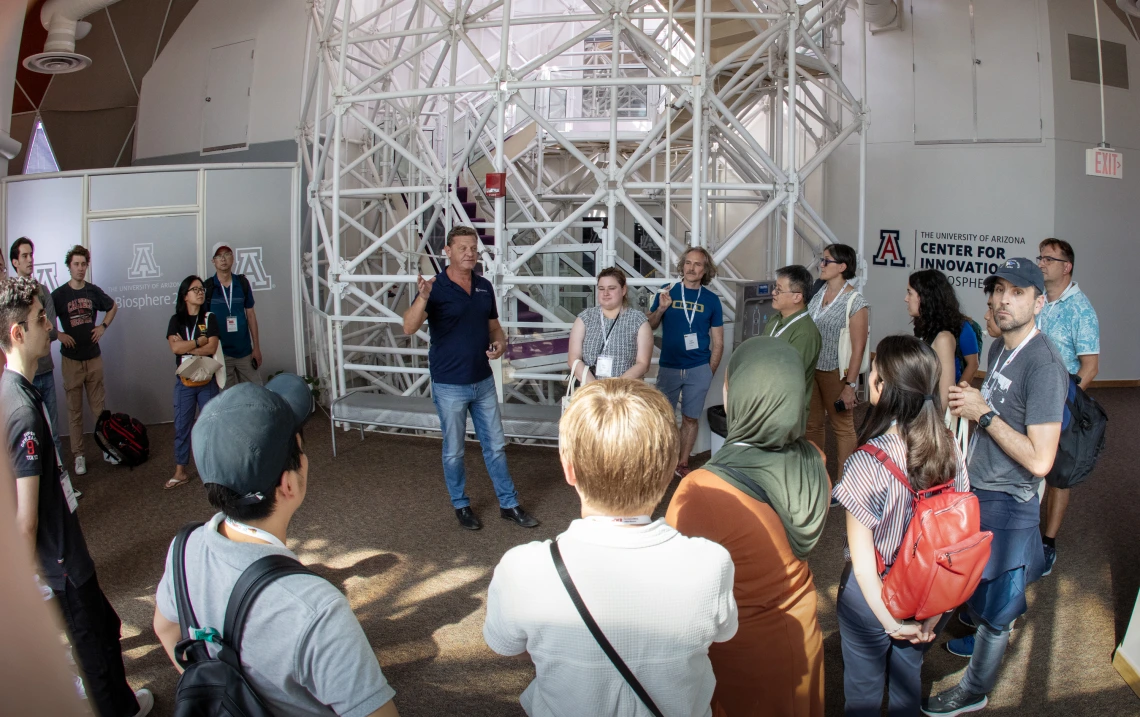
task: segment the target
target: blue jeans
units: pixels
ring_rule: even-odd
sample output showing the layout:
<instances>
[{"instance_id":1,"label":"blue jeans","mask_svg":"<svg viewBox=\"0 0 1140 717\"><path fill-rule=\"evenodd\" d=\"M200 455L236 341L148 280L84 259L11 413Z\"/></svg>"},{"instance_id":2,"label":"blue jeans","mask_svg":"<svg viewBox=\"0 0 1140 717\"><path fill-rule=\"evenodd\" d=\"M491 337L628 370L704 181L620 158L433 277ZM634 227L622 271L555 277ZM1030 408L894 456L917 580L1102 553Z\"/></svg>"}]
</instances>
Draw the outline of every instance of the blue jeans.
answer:
<instances>
[{"instance_id":1,"label":"blue jeans","mask_svg":"<svg viewBox=\"0 0 1140 717\"><path fill-rule=\"evenodd\" d=\"M32 383L41 395L50 420L50 427L55 447L62 459L62 448L61 439L58 429L58 417L57 400L53 370L35 375Z\"/></svg>"},{"instance_id":2,"label":"blue jeans","mask_svg":"<svg viewBox=\"0 0 1140 717\"><path fill-rule=\"evenodd\" d=\"M208 401L219 394L219 387L214 379L202 386L194 387L185 386L176 375L173 396L175 434L174 441L176 465L185 466L189 464L191 431L195 422L196 412L204 408Z\"/></svg>"},{"instance_id":3,"label":"blue jeans","mask_svg":"<svg viewBox=\"0 0 1140 717\"><path fill-rule=\"evenodd\" d=\"M439 415L443 440L443 461L444 477L453 507L458 509L470 506L470 501L465 491L466 475L464 463L466 417L470 413L476 437L481 445L485 464L493 484L501 508L512 508L518 505L517 493L507 467L505 452L505 439L493 376L474 384L445 384L432 382L433 402Z\"/></svg>"},{"instance_id":4,"label":"blue jeans","mask_svg":"<svg viewBox=\"0 0 1140 717\"><path fill-rule=\"evenodd\" d=\"M914 645L905 640L895 640L888 636L866 601L854 575L851 564L847 563L842 574L836 610L839 622L843 663L845 714L850 717L880 717L884 686L889 672L889 716L894 717L918 716L921 697L921 669L924 655L933 643ZM948 615L942 618L934 631L940 632L948 621Z\"/></svg>"}]
</instances>

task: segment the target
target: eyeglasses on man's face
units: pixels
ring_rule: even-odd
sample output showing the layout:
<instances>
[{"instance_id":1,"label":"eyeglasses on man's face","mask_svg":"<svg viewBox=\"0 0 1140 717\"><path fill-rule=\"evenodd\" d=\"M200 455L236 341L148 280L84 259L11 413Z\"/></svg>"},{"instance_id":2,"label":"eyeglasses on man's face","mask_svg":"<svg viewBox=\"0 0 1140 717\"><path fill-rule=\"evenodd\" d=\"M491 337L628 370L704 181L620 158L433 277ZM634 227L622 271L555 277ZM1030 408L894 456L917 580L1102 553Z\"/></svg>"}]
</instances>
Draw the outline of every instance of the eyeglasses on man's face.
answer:
<instances>
[{"instance_id":1,"label":"eyeglasses on man's face","mask_svg":"<svg viewBox=\"0 0 1140 717\"><path fill-rule=\"evenodd\" d=\"M1036 257L1036 261L1038 265L1048 262L1067 263L1065 262L1069 261L1063 258L1048 256L1041 255Z\"/></svg>"},{"instance_id":2,"label":"eyeglasses on man's face","mask_svg":"<svg viewBox=\"0 0 1140 717\"><path fill-rule=\"evenodd\" d=\"M35 323L43 325L50 325L46 314L46 310L41 310L35 319ZM29 319L24 320L16 323L23 326L28 329Z\"/></svg>"},{"instance_id":3,"label":"eyeglasses on man's face","mask_svg":"<svg viewBox=\"0 0 1140 717\"><path fill-rule=\"evenodd\" d=\"M777 284L772 290L771 294L773 297L777 297L783 294L802 294L803 292L788 290L782 290Z\"/></svg>"}]
</instances>

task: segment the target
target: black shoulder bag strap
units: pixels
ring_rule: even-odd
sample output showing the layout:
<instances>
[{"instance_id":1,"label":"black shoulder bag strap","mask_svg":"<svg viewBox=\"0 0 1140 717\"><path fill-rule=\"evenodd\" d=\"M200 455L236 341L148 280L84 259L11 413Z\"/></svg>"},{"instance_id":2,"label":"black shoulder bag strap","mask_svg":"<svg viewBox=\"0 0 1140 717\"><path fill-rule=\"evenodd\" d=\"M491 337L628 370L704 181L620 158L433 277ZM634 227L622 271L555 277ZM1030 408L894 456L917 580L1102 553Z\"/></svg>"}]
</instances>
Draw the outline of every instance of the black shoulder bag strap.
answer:
<instances>
[{"instance_id":1,"label":"black shoulder bag strap","mask_svg":"<svg viewBox=\"0 0 1140 717\"><path fill-rule=\"evenodd\" d=\"M175 538L171 555L173 571L172 579L180 628L181 640L175 647L175 657L184 668L194 659L188 660L186 653L198 641L190 639L189 630L199 628L188 594L185 565L185 549L188 536L204 524L201 522L192 522L182 527ZM194 658L202 657L207 653L203 652L199 653L195 650Z\"/></svg>"},{"instance_id":2,"label":"black shoulder bag strap","mask_svg":"<svg viewBox=\"0 0 1140 717\"><path fill-rule=\"evenodd\" d=\"M762 502L770 505L771 503L765 490L755 481L740 470L727 466L719 464L706 464L704 468L709 469L714 467L724 471L731 475L737 481L748 486L757 494L757 498Z\"/></svg>"},{"instance_id":3,"label":"black shoulder bag strap","mask_svg":"<svg viewBox=\"0 0 1140 717\"><path fill-rule=\"evenodd\" d=\"M563 560L556 539L550 543L550 551L559 576L575 607L592 635L609 659L638 697L655 717L663 717L662 713L657 707L649 695L613 647L592 617L573 582Z\"/></svg>"},{"instance_id":4,"label":"black shoulder bag strap","mask_svg":"<svg viewBox=\"0 0 1140 717\"><path fill-rule=\"evenodd\" d=\"M227 606L222 634L222 638L225 646L219 653L218 657L240 670L240 648L245 622L252 605L261 592L271 583L281 577L293 574L316 575L295 559L284 555L270 555L259 559L245 569L232 590Z\"/></svg>"}]
</instances>

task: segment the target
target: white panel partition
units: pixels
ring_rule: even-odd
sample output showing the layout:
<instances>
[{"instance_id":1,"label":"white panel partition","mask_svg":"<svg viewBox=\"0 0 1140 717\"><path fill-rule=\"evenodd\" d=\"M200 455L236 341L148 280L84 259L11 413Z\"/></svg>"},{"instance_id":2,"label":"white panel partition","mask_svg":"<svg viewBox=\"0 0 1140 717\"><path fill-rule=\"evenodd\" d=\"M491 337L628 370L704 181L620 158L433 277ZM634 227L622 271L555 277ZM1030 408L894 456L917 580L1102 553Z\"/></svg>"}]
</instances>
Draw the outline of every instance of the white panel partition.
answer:
<instances>
[{"instance_id":1,"label":"white panel partition","mask_svg":"<svg viewBox=\"0 0 1140 717\"><path fill-rule=\"evenodd\" d=\"M20 235L35 241L37 278L52 289L69 279L64 260L65 252L77 243L88 247L92 255L88 279L114 298L119 308L117 319L102 340L107 408L128 413L146 423L171 421L175 364L164 335L180 281L192 273L208 279L214 272L208 253L215 242L224 241L235 250L235 272L246 273L254 289L265 365L263 376L278 370L302 372L298 271L300 260L298 240L299 178L296 164L264 164L151 167L6 178L1 183L7 214L2 224L5 252ZM61 432L67 433L66 405L59 368L58 344L52 344L56 360ZM94 419L88 414L86 422L89 431Z\"/></svg>"}]
</instances>

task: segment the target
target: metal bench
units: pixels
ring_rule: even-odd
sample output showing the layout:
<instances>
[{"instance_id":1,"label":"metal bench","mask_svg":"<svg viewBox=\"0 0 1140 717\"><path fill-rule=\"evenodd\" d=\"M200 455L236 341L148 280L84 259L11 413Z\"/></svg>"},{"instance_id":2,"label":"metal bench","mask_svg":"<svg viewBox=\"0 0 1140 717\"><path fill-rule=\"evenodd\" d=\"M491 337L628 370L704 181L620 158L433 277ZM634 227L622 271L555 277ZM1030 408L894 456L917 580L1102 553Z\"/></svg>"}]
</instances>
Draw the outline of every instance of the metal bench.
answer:
<instances>
[{"instance_id":1,"label":"metal bench","mask_svg":"<svg viewBox=\"0 0 1140 717\"><path fill-rule=\"evenodd\" d=\"M334 458L336 454L336 423L360 426L362 440L365 426L440 432L440 422L431 398L394 396L368 389L351 392L333 401L330 413ZM561 416L561 405L536 405L517 403L500 404L504 433L509 438L528 439L556 443L558 438L558 423ZM469 416L465 433L473 435L474 430Z\"/></svg>"}]
</instances>

